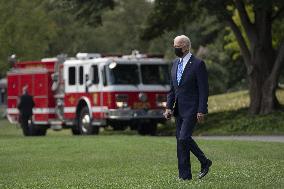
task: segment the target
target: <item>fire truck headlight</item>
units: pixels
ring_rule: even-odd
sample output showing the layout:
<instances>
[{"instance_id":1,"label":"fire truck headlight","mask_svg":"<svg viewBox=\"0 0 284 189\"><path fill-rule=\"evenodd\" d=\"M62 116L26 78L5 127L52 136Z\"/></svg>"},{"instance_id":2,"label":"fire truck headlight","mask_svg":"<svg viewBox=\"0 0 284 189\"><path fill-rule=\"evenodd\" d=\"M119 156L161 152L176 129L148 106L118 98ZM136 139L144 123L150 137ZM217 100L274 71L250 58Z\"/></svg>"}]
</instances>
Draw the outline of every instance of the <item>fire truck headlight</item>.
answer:
<instances>
[{"instance_id":1,"label":"fire truck headlight","mask_svg":"<svg viewBox=\"0 0 284 189\"><path fill-rule=\"evenodd\" d=\"M116 102L116 106L119 108L124 108L128 107L128 103L126 102Z\"/></svg>"},{"instance_id":2,"label":"fire truck headlight","mask_svg":"<svg viewBox=\"0 0 284 189\"><path fill-rule=\"evenodd\" d=\"M116 106L119 108L124 108L128 107L128 95L126 94L117 94L116 97Z\"/></svg>"},{"instance_id":3,"label":"fire truck headlight","mask_svg":"<svg viewBox=\"0 0 284 189\"><path fill-rule=\"evenodd\" d=\"M157 102L157 106L160 107L161 107L165 108L167 103L168 102Z\"/></svg>"},{"instance_id":4,"label":"fire truck headlight","mask_svg":"<svg viewBox=\"0 0 284 189\"><path fill-rule=\"evenodd\" d=\"M166 95L162 94L157 94L156 97L156 103L157 107L160 107L165 108L166 106L167 101L166 103L167 100Z\"/></svg>"}]
</instances>

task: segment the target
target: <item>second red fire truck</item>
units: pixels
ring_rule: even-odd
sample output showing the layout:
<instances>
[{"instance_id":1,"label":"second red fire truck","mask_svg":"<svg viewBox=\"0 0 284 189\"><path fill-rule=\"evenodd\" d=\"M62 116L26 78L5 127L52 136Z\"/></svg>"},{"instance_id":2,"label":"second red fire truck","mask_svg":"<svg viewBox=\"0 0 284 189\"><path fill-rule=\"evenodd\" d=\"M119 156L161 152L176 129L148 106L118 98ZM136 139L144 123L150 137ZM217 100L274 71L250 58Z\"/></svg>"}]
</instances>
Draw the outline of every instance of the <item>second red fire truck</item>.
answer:
<instances>
[{"instance_id":1,"label":"second red fire truck","mask_svg":"<svg viewBox=\"0 0 284 189\"><path fill-rule=\"evenodd\" d=\"M29 135L45 135L48 128L59 130L63 128L71 128L73 135L98 134L100 127L110 126L115 130L123 130L128 126L133 129L137 129L140 134L146 134L155 135L158 123L164 123L163 113L166 103L166 95L169 90L169 66L163 58L148 57L135 51L132 55L120 56L102 56L98 54L78 53L76 58L68 58L62 55L56 58L44 59L37 61L16 62L13 68L7 73L7 86L8 90L7 97L7 116L10 122L17 123L19 115L17 107L18 101L24 86L28 86L28 93L32 95L35 102L35 106L33 110L33 121L29 124L30 130Z\"/></svg>"}]
</instances>

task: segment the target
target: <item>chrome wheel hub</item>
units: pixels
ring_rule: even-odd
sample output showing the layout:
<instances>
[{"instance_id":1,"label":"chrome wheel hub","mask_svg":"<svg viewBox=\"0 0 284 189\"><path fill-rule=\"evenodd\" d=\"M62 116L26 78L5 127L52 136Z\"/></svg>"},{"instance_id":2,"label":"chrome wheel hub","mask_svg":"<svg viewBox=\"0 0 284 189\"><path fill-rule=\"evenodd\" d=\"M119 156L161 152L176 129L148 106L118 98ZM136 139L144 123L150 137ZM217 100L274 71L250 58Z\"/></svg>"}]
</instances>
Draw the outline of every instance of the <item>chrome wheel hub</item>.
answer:
<instances>
[{"instance_id":1,"label":"chrome wheel hub","mask_svg":"<svg viewBox=\"0 0 284 189\"><path fill-rule=\"evenodd\" d=\"M82 130L85 134L87 132L88 128L90 125L91 119L89 115L87 114L83 115L81 122L82 124Z\"/></svg>"}]
</instances>

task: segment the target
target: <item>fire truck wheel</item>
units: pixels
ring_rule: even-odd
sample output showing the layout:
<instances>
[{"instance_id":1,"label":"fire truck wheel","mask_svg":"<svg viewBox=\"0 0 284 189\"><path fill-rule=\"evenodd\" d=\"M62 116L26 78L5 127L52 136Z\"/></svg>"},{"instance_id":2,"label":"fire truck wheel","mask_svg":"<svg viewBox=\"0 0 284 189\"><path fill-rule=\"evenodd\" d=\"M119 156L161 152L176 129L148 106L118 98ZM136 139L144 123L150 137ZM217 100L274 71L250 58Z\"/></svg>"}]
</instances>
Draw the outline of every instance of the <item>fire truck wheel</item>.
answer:
<instances>
[{"instance_id":1,"label":"fire truck wheel","mask_svg":"<svg viewBox=\"0 0 284 189\"><path fill-rule=\"evenodd\" d=\"M92 125L92 119L91 119L88 107L84 107L81 111L80 117L79 118L78 123L80 134L85 135L95 135L99 133L99 127L93 126Z\"/></svg>"},{"instance_id":2,"label":"fire truck wheel","mask_svg":"<svg viewBox=\"0 0 284 189\"><path fill-rule=\"evenodd\" d=\"M130 127L131 130L137 130L137 125L131 124Z\"/></svg>"},{"instance_id":3,"label":"fire truck wheel","mask_svg":"<svg viewBox=\"0 0 284 189\"><path fill-rule=\"evenodd\" d=\"M38 125L34 125L33 123L31 124L29 123L27 128L24 128L24 126L22 126L24 136L45 136L46 134L47 129L39 126Z\"/></svg>"},{"instance_id":4,"label":"fire truck wheel","mask_svg":"<svg viewBox=\"0 0 284 189\"><path fill-rule=\"evenodd\" d=\"M157 132L157 123L151 123L149 126L149 134L152 136L156 136Z\"/></svg>"},{"instance_id":5,"label":"fire truck wheel","mask_svg":"<svg viewBox=\"0 0 284 189\"><path fill-rule=\"evenodd\" d=\"M77 125L74 125L71 129L73 135L80 135L81 134L79 129Z\"/></svg>"},{"instance_id":6,"label":"fire truck wheel","mask_svg":"<svg viewBox=\"0 0 284 189\"><path fill-rule=\"evenodd\" d=\"M113 130L117 131L121 131L126 130L127 126L122 124L116 124L118 125L114 125L112 126Z\"/></svg>"},{"instance_id":7,"label":"fire truck wheel","mask_svg":"<svg viewBox=\"0 0 284 189\"><path fill-rule=\"evenodd\" d=\"M142 135L150 135L155 136L156 134L157 128L157 124L153 122L149 122L151 123L139 123L137 129L139 134Z\"/></svg>"},{"instance_id":8,"label":"fire truck wheel","mask_svg":"<svg viewBox=\"0 0 284 189\"><path fill-rule=\"evenodd\" d=\"M45 136L47 131L47 129L43 127L39 126L35 126L36 128L35 132L35 136Z\"/></svg>"}]
</instances>

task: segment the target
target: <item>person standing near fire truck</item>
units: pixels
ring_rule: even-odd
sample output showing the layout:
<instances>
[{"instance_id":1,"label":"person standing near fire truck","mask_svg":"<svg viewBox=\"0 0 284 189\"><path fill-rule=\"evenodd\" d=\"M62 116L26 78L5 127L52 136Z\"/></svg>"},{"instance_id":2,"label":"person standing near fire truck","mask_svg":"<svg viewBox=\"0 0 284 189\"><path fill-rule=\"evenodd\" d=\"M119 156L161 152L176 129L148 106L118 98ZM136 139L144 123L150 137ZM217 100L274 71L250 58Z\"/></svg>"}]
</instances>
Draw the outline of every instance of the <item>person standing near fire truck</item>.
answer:
<instances>
[{"instance_id":1,"label":"person standing near fire truck","mask_svg":"<svg viewBox=\"0 0 284 189\"><path fill-rule=\"evenodd\" d=\"M174 47L175 53L178 58L173 62L171 73L171 88L168 94L166 110L164 114L166 119L170 119L172 115L176 117L176 129L177 149L177 153L179 174L179 178L183 180L192 180L190 157L190 151L197 157L201 164L201 170L198 176L199 180L207 174L212 163L212 161L208 159L192 138L192 133L197 122L201 123L204 121L204 117L207 112L208 104L207 106L208 96L208 76L205 63L201 60L192 55L190 51L191 45L190 39L184 35L175 37L174 42Z\"/></svg>"},{"instance_id":2,"label":"person standing near fire truck","mask_svg":"<svg viewBox=\"0 0 284 189\"><path fill-rule=\"evenodd\" d=\"M24 86L23 89L23 93L21 97L19 102L18 107L20 113L19 116L21 125L24 135L28 136L29 134L30 136L29 125L28 121L31 120L32 120L32 116L33 114L32 110L35 105L34 101L32 96L28 94L28 86Z\"/></svg>"}]
</instances>

